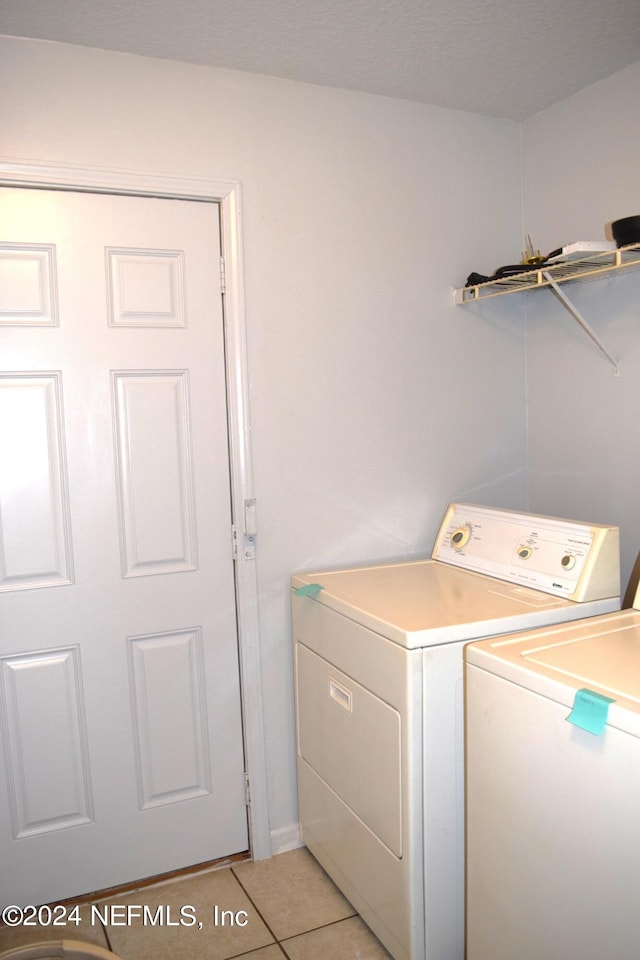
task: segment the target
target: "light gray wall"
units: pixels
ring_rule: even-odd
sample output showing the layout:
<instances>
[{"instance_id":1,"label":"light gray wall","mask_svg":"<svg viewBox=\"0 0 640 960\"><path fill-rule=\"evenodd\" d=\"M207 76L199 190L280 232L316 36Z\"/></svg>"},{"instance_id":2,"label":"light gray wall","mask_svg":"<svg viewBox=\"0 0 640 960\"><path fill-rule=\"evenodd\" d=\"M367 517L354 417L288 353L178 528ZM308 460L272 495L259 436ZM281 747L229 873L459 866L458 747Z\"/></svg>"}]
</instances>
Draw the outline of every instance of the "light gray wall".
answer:
<instances>
[{"instance_id":1,"label":"light gray wall","mask_svg":"<svg viewBox=\"0 0 640 960\"><path fill-rule=\"evenodd\" d=\"M625 586L640 543L640 271L564 288L609 351L619 362L620 376L616 378L609 363L566 311L545 290L527 296L527 352L530 506L535 511L619 524L622 538L622 576ZM610 221L640 212L640 62L525 122L523 134L524 174L524 224L536 245L546 250L577 240L607 240Z\"/></svg>"},{"instance_id":2,"label":"light gray wall","mask_svg":"<svg viewBox=\"0 0 640 960\"><path fill-rule=\"evenodd\" d=\"M490 272L522 248L520 125L396 100L218 70L46 43L0 39L0 152L6 157L241 181L253 453L259 523L257 559L271 826L276 850L291 841L297 825L288 581L291 571L428 553L447 502L460 497L518 509L527 507L525 412L524 322L515 305L467 310L453 305L451 288L462 283L471 269Z\"/></svg>"}]
</instances>

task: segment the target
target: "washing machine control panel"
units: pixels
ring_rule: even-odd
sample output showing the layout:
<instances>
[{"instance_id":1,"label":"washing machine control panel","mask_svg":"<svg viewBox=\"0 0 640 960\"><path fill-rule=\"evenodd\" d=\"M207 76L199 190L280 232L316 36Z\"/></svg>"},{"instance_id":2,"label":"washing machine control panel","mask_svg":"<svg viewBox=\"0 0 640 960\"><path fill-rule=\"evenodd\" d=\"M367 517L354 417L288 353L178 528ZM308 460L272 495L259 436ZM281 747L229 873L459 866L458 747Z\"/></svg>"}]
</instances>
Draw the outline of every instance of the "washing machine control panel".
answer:
<instances>
[{"instance_id":1,"label":"washing machine control panel","mask_svg":"<svg viewBox=\"0 0 640 960\"><path fill-rule=\"evenodd\" d=\"M544 592L577 600L599 599L619 595L619 532L617 527L587 524L551 517L520 513L471 504L452 503L448 509L435 542L432 558L514 583L519 583Z\"/></svg>"}]
</instances>

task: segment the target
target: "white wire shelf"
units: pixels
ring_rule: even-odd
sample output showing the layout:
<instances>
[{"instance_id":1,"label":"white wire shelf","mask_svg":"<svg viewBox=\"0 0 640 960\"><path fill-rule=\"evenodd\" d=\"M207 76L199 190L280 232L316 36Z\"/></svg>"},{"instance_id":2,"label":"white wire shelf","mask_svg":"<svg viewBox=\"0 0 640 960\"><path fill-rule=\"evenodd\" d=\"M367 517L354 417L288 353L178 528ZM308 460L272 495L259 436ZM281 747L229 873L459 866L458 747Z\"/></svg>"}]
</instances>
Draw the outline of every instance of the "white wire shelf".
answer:
<instances>
[{"instance_id":1,"label":"white wire shelf","mask_svg":"<svg viewBox=\"0 0 640 960\"><path fill-rule=\"evenodd\" d=\"M613 250L589 254L579 258L556 263L543 265L511 276L489 281L475 285L454 289L455 303L461 305L501 295L559 285L569 282L601 277L626 268L640 268L640 244L633 244Z\"/></svg>"}]
</instances>

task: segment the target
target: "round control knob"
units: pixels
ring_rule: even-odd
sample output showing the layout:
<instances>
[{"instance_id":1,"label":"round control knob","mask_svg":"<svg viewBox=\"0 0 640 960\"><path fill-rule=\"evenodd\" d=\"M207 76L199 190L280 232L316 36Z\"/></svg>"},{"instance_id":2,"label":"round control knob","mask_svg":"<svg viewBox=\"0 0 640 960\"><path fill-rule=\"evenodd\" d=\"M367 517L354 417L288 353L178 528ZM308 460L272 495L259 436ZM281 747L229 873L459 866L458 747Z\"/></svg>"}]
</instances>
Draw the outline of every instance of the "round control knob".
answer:
<instances>
[{"instance_id":1,"label":"round control knob","mask_svg":"<svg viewBox=\"0 0 640 960\"><path fill-rule=\"evenodd\" d=\"M455 550L460 550L465 546L469 539L471 534L471 527L467 524L456 529L451 535L451 544Z\"/></svg>"},{"instance_id":2,"label":"round control knob","mask_svg":"<svg viewBox=\"0 0 640 960\"><path fill-rule=\"evenodd\" d=\"M566 570L570 570L575 566L576 560L575 556L570 554L566 554L561 558L561 563L562 567Z\"/></svg>"},{"instance_id":3,"label":"round control knob","mask_svg":"<svg viewBox=\"0 0 640 960\"><path fill-rule=\"evenodd\" d=\"M522 546L518 547L517 552L519 558L523 560L529 559L532 553L532 549L530 547L522 545Z\"/></svg>"}]
</instances>

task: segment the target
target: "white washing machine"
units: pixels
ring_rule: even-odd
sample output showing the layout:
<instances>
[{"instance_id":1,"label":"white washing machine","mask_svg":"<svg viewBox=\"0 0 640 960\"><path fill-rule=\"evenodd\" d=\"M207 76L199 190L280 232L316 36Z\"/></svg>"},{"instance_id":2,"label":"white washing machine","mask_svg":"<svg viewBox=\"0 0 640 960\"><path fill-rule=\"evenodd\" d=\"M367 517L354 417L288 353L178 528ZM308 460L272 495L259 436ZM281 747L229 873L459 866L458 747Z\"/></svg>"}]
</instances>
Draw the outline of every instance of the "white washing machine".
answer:
<instances>
[{"instance_id":1,"label":"white washing machine","mask_svg":"<svg viewBox=\"0 0 640 960\"><path fill-rule=\"evenodd\" d=\"M640 953L640 591L633 602L635 608L558 627L474 643L466 648L467 820L467 960L540 960L545 957L590 960L638 960Z\"/></svg>"},{"instance_id":2,"label":"white washing machine","mask_svg":"<svg viewBox=\"0 0 640 960\"><path fill-rule=\"evenodd\" d=\"M346 570L304 573L292 577L292 604L295 662L299 814L303 841L396 960L462 960L464 953L464 873L462 648L469 640L608 612L619 608L619 548L617 527L594 526L464 504L449 505L430 559Z\"/></svg>"}]
</instances>

